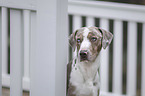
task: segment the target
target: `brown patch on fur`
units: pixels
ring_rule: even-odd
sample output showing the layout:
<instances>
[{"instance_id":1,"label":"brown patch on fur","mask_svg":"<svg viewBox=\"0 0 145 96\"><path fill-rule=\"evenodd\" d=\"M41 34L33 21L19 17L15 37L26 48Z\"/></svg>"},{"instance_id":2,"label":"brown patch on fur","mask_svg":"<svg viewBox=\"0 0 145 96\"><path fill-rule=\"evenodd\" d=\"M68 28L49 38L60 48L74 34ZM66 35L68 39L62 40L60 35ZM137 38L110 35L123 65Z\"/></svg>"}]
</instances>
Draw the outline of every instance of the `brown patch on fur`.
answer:
<instances>
[{"instance_id":1,"label":"brown patch on fur","mask_svg":"<svg viewBox=\"0 0 145 96\"><path fill-rule=\"evenodd\" d=\"M76 87L72 85L69 81L70 80L70 76L72 69L72 61L68 63L67 66L67 96L76 96L76 95L72 93L75 91Z\"/></svg>"},{"instance_id":2,"label":"brown patch on fur","mask_svg":"<svg viewBox=\"0 0 145 96\"><path fill-rule=\"evenodd\" d=\"M73 94L76 88L75 86L74 86L70 83L69 85L68 92L67 96L76 96L76 94Z\"/></svg>"},{"instance_id":3,"label":"brown patch on fur","mask_svg":"<svg viewBox=\"0 0 145 96\"><path fill-rule=\"evenodd\" d=\"M71 47L75 50L76 44L76 35L78 32L78 30L75 31L75 32L70 35L69 39L69 43Z\"/></svg>"},{"instance_id":4,"label":"brown patch on fur","mask_svg":"<svg viewBox=\"0 0 145 96\"><path fill-rule=\"evenodd\" d=\"M87 37L90 41L91 43L90 50L92 54L92 55L91 59L93 57L94 60L93 61L95 60L102 48L102 40L101 42L102 38L97 36L96 33L97 32L89 32L88 36ZM96 41L92 41L92 38L97 38Z\"/></svg>"},{"instance_id":5,"label":"brown patch on fur","mask_svg":"<svg viewBox=\"0 0 145 96\"><path fill-rule=\"evenodd\" d=\"M82 32L78 32L78 34L76 36L76 41L77 51L79 51L81 44L81 43L83 40L83 33ZM80 39L80 42L77 42L77 39Z\"/></svg>"},{"instance_id":6,"label":"brown patch on fur","mask_svg":"<svg viewBox=\"0 0 145 96\"><path fill-rule=\"evenodd\" d=\"M102 37L102 34L97 27L90 27L88 28L90 31L91 32L94 34L98 37Z\"/></svg>"},{"instance_id":7,"label":"brown patch on fur","mask_svg":"<svg viewBox=\"0 0 145 96\"><path fill-rule=\"evenodd\" d=\"M75 49L77 45L79 50L80 47L79 46L79 43L78 45L76 39L77 41L77 37L78 37L83 34L81 33L84 31L84 27L83 27L79 29L75 31L75 32L70 35L69 39L69 43L71 47L75 50ZM82 38L83 38L83 37L82 36Z\"/></svg>"},{"instance_id":8,"label":"brown patch on fur","mask_svg":"<svg viewBox=\"0 0 145 96\"><path fill-rule=\"evenodd\" d=\"M71 70L72 62L71 60L67 65L67 87L66 85L68 91L69 85L70 75L72 68Z\"/></svg>"}]
</instances>

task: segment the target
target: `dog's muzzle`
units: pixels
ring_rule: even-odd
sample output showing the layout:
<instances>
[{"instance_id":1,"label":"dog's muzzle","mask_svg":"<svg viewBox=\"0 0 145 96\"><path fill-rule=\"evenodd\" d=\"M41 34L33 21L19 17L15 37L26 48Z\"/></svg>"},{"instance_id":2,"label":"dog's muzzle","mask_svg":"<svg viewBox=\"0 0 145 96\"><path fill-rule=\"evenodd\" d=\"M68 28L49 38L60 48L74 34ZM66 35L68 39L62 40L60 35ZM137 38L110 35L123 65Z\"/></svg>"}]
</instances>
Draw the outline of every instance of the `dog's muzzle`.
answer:
<instances>
[{"instance_id":1,"label":"dog's muzzle","mask_svg":"<svg viewBox=\"0 0 145 96\"><path fill-rule=\"evenodd\" d=\"M88 60L88 51L86 50L81 50L80 53L80 61L83 61Z\"/></svg>"}]
</instances>

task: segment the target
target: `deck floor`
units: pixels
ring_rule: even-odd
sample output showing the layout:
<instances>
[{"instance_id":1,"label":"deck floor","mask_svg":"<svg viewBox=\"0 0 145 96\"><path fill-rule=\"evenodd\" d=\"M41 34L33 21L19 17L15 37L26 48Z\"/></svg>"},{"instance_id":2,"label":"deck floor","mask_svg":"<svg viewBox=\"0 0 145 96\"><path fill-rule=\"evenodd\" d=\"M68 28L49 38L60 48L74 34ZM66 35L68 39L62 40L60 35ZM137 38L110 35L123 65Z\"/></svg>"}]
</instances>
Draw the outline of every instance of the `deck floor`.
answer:
<instances>
[{"instance_id":1,"label":"deck floor","mask_svg":"<svg viewBox=\"0 0 145 96\"><path fill-rule=\"evenodd\" d=\"M128 96L126 95L122 95L109 93L103 92L101 90L100 95L101 96ZM10 96L10 89L8 88L2 88L2 96ZM30 92L23 91L23 96L30 96L29 93Z\"/></svg>"},{"instance_id":2,"label":"deck floor","mask_svg":"<svg viewBox=\"0 0 145 96\"><path fill-rule=\"evenodd\" d=\"M10 89L8 88L2 88L2 96L10 96ZM23 96L29 96L29 92L23 91Z\"/></svg>"}]
</instances>

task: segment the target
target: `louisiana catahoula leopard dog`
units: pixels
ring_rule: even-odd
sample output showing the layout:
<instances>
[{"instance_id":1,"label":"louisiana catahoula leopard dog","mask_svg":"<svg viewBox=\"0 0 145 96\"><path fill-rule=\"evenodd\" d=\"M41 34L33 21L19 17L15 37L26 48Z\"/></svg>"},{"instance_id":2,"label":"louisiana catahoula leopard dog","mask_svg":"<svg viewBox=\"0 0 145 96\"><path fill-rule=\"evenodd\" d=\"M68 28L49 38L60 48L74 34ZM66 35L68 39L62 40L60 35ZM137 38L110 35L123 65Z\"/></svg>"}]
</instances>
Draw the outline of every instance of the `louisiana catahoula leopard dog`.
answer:
<instances>
[{"instance_id":1,"label":"louisiana catahoula leopard dog","mask_svg":"<svg viewBox=\"0 0 145 96\"><path fill-rule=\"evenodd\" d=\"M103 29L96 27L84 27L77 30L73 33L71 35L69 39L69 42L74 51L74 57L72 61L67 66L67 96L99 96L100 86L99 73L98 71L100 63L100 58L99 54L102 48L106 49L106 48L111 42L113 37L112 33L109 32Z\"/></svg>"}]
</instances>

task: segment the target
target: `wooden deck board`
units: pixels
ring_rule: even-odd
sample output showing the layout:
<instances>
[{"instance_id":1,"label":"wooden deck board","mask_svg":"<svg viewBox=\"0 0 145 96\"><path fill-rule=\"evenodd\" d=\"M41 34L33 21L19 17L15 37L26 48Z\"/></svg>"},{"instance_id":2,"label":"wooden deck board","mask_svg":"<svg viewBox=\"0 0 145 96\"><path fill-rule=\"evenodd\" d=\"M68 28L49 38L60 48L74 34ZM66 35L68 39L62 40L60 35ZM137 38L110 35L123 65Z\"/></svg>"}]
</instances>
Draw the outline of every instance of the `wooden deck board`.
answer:
<instances>
[{"instance_id":1,"label":"wooden deck board","mask_svg":"<svg viewBox=\"0 0 145 96\"><path fill-rule=\"evenodd\" d=\"M2 91L2 96L10 96L10 89L8 88L4 88L3 86ZM29 92L25 91L23 91L23 96L29 96Z\"/></svg>"},{"instance_id":2,"label":"wooden deck board","mask_svg":"<svg viewBox=\"0 0 145 96\"><path fill-rule=\"evenodd\" d=\"M101 91L100 94L100 96L126 96L128 95L123 95L115 94L104 92ZM2 96L10 96L10 89L8 88L4 88L3 86L2 91ZM28 91L23 91L23 96L30 96Z\"/></svg>"}]
</instances>

